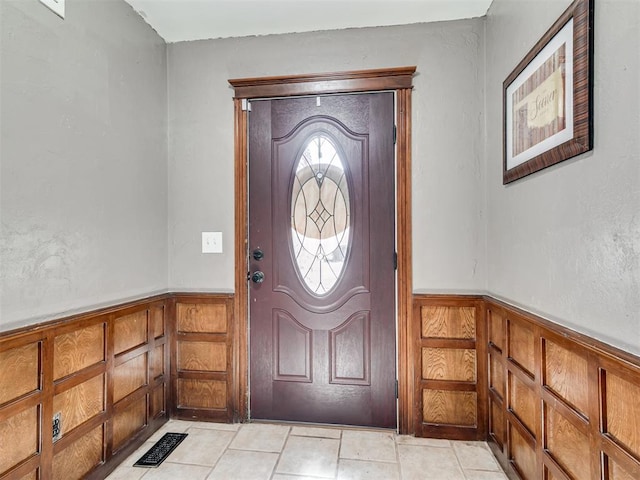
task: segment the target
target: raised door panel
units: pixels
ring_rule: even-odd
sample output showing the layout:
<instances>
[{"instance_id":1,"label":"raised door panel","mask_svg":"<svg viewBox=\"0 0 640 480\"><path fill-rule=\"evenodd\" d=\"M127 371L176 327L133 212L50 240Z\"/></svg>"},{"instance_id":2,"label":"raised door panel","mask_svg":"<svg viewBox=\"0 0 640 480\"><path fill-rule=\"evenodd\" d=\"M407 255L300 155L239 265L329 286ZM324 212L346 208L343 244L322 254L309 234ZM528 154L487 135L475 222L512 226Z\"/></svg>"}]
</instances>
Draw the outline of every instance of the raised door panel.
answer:
<instances>
[{"instance_id":1,"label":"raised door panel","mask_svg":"<svg viewBox=\"0 0 640 480\"><path fill-rule=\"evenodd\" d=\"M312 365L311 354L312 330L300 324L287 312L274 308L273 317L273 331L274 367L273 380L296 382L312 382Z\"/></svg>"},{"instance_id":2,"label":"raised door panel","mask_svg":"<svg viewBox=\"0 0 640 480\"><path fill-rule=\"evenodd\" d=\"M371 357L371 335L370 316L369 312L357 312L345 324L329 332L331 372L330 384L370 385Z\"/></svg>"}]
</instances>

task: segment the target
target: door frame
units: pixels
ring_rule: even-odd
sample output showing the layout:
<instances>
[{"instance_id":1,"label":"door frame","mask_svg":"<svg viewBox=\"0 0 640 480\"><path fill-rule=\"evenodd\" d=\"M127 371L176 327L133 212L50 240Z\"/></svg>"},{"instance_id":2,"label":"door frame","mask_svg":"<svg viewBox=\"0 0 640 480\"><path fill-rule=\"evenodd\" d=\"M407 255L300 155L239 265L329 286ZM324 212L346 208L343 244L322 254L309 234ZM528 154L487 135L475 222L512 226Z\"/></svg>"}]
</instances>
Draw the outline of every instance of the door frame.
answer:
<instances>
[{"instance_id":1,"label":"door frame","mask_svg":"<svg viewBox=\"0 0 640 480\"><path fill-rule=\"evenodd\" d=\"M397 300L398 430L404 434L413 433L413 339L411 335L412 294L411 207L411 104L412 80L416 66L302 75L233 79L227 80L234 90L235 228L235 290L232 359L232 386L231 395L235 421L245 421L248 417L248 382L249 354L248 343L249 315L248 307L249 289L247 278L248 221L248 117L246 109L248 99L365 92L392 91L396 93L396 244L398 258L397 281Z\"/></svg>"}]
</instances>

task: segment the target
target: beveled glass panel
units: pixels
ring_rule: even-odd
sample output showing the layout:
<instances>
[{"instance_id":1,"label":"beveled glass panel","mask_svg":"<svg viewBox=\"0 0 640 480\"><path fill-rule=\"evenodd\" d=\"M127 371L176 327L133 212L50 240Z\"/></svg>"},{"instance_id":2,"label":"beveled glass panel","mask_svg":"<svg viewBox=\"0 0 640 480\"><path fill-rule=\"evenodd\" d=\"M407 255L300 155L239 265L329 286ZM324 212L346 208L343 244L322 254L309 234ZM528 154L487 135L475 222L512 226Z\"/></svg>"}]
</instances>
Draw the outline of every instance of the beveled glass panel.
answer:
<instances>
[{"instance_id":1,"label":"beveled glass panel","mask_svg":"<svg viewBox=\"0 0 640 480\"><path fill-rule=\"evenodd\" d=\"M326 135L316 134L309 139L301 156L297 162L293 179L291 206L291 231L294 262L305 285L310 292L318 296L323 296L330 292L342 275L349 246L350 236L350 212L349 193L344 162L331 140Z\"/></svg>"}]
</instances>

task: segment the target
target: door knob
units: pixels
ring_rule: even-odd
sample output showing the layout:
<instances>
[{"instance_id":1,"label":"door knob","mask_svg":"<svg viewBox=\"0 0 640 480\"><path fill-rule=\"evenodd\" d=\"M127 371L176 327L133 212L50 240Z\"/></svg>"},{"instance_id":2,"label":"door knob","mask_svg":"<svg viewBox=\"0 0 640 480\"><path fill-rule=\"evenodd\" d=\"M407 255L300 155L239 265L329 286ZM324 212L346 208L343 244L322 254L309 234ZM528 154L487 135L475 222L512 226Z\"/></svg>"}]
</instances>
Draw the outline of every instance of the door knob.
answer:
<instances>
[{"instance_id":1,"label":"door knob","mask_svg":"<svg viewBox=\"0 0 640 480\"><path fill-rule=\"evenodd\" d=\"M252 252L253 258L257 261L259 261L263 259L264 257L264 253L260 248L256 249Z\"/></svg>"},{"instance_id":2,"label":"door knob","mask_svg":"<svg viewBox=\"0 0 640 480\"><path fill-rule=\"evenodd\" d=\"M265 275L264 274L262 271L257 271L252 274L251 279L254 283L262 283L264 280Z\"/></svg>"}]
</instances>

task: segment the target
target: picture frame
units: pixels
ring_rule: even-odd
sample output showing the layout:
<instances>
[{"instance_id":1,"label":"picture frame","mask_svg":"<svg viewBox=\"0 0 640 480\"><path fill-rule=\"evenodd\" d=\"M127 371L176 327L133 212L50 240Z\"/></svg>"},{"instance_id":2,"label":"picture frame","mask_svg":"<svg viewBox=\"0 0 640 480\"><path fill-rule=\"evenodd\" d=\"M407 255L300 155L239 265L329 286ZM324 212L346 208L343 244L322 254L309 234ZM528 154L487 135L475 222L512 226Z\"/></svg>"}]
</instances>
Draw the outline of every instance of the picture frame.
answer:
<instances>
[{"instance_id":1,"label":"picture frame","mask_svg":"<svg viewBox=\"0 0 640 480\"><path fill-rule=\"evenodd\" d=\"M503 83L503 184L507 184L533 173L593 149L593 0L575 0L528 53Z\"/></svg>"}]
</instances>

